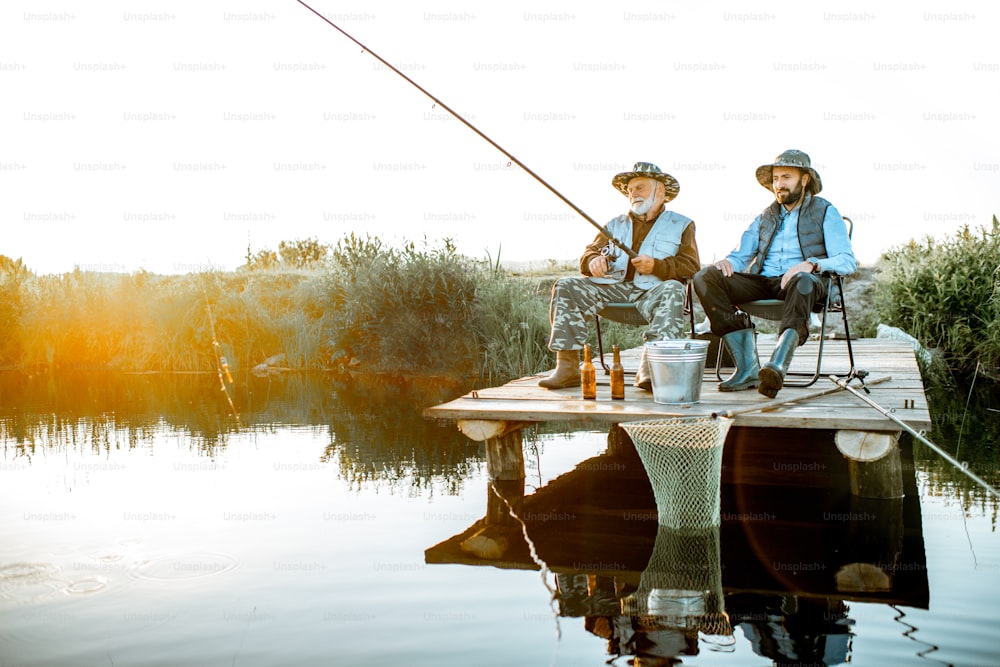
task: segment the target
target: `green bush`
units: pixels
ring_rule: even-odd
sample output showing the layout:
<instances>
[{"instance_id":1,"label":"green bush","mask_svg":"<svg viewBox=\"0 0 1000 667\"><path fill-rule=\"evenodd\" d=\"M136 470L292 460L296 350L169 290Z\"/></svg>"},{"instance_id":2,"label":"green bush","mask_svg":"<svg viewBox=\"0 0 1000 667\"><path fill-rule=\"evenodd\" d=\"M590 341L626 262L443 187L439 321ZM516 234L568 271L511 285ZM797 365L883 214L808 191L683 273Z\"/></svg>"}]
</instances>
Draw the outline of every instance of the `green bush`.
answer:
<instances>
[{"instance_id":1,"label":"green bush","mask_svg":"<svg viewBox=\"0 0 1000 667\"><path fill-rule=\"evenodd\" d=\"M552 354L546 346L550 330L548 315L548 295L540 293L532 281L507 275L497 269L485 275L477 290L473 308L474 316L474 331L479 344L478 354L481 378L490 381L507 380L532 374L553 366Z\"/></svg>"},{"instance_id":2,"label":"green bush","mask_svg":"<svg viewBox=\"0 0 1000 667\"><path fill-rule=\"evenodd\" d=\"M958 374L971 374L981 367L995 373L1000 363L1000 224L994 215L991 229L983 228L974 233L966 225L953 236L939 242L927 237L922 244L912 241L884 254L876 280L874 300L879 317L887 324L901 328L915 337L927 348L937 349L949 367Z\"/></svg>"},{"instance_id":3,"label":"green bush","mask_svg":"<svg viewBox=\"0 0 1000 667\"><path fill-rule=\"evenodd\" d=\"M376 239L362 239L350 234L334 247L327 289L330 310L336 313L329 340L335 362L345 367L359 365L371 372L473 373L477 346L471 320L477 282L482 272L473 262L457 254L453 245L446 240L441 248L419 250L410 242L401 250L385 247Z\"/></svg>"}]
</instances>

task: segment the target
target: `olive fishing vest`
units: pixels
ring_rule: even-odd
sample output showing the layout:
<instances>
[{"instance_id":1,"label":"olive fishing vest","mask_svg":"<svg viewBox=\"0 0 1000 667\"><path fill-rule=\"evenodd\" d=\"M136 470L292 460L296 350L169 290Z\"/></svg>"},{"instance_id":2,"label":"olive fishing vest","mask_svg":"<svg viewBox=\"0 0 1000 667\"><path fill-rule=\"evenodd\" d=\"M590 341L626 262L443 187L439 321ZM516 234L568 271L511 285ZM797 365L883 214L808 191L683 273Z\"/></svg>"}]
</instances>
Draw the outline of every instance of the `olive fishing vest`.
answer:
<instances>
[{"instance_id":1,"label":"olive fishing vest","mask_svg":"<svg viewBox=\"0 0 1000 667\"><path fill-rule=\"evenodd\" d=\"M638 255L648 255L656 259L663 259L667 257L675 256L680 247L683 232L693 220L670 210L664 210L657 219L638 249ZM618 283L624 280L630 259L627 254L619 249L616 257L610 263L608 274L601 278L590 277L594 283L609 284ZM632 218L627 212L611 220L606 226L613 237L626 244L630 244L632 239ZM636 273L633 279L633 284L640 289L647 290L661 282L659 278L652 274L644 275Z\"/></svg>"},{"instance_id":2,"label":"olive fishing vest","mask_svg":"<svg viewBox=\"0 0 1000 667\"><path fill-rule=\"evenodd\" d=\"M819 258L827 258L823 227L826 211L830 204L827 200L807 193L805 198L799 209L797 227L798 240L804 258L814 257ZM780 213L782 205L776 201L762 212L759 230L757 252L747 271L751 273L760 273L763 267L765 257L780 225Z\"/></svg>"}]
</instances>

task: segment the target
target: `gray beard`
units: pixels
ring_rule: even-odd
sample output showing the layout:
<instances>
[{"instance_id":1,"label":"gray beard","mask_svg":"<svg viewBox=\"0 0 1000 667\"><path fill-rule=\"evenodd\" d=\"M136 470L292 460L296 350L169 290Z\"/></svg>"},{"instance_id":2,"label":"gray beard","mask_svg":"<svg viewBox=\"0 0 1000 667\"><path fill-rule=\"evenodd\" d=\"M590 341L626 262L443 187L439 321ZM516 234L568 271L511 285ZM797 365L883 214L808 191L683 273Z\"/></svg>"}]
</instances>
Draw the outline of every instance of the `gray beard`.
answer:
<instances>
[{"instance_id":1,"label":"gray beard","mask_svg":"<svg viewBox=\"0 0 1000 667\"><path fill-rule=\"evenodd\" d=\"M653 198L648 198L640 202L633 202L631 205L631 210L634 214L642 216L646 215L650 210L653 204Z\"/></svg>"}]
</instances>

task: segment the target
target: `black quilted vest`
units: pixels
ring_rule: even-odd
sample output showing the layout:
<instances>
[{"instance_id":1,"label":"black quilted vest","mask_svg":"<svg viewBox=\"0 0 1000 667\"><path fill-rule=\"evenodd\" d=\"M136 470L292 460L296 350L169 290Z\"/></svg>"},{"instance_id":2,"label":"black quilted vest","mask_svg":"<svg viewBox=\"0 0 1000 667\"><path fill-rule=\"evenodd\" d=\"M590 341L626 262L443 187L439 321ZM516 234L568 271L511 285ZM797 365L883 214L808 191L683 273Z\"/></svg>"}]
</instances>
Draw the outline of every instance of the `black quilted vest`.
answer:
<instances>
[{"instance_id":1,"label":"black quilted vest","mask_svg":"<svg viewBox=\"0 0 1000 667\"><path fill-rule=\"evenodd\" d=\"M827 258L823 229L823 222L830 202L822 198L807 193L799 209L797 231L800 247L804 257ZM765 257L780 225L780 212L782 205L776 201L762 212L759 230L757 253L748 270L752 273L761 273Z\"/></svg>"}]
</instances>

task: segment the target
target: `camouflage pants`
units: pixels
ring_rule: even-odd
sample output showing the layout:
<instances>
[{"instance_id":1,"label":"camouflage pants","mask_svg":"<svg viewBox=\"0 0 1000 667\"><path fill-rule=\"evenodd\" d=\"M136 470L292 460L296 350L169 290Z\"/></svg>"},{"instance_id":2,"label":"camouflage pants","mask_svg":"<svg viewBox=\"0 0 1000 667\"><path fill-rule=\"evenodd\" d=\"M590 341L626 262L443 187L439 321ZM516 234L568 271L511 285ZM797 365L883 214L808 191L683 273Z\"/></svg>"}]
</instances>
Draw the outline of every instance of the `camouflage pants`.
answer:
<instances>
[{"instance_id":1,"label":"camouflage pants","mask_svg":"<svg viewBox=\"0 0 1000 667\"><path fill-rule=\"evenodd\" d=\"M585 277L579 276L558 279L553 286L550 304L551 333L548 345L552 351L582 350L588 336L587 324L605 304L615 302L634 302L638 310L649 322L649 327L644 333L645 342L686 337L683 309L685 298L685 288L682 283L672 280L664 281L645 291L637 288L630 282L611 284L597 284Z\"/></svg>"}]
</instances>

